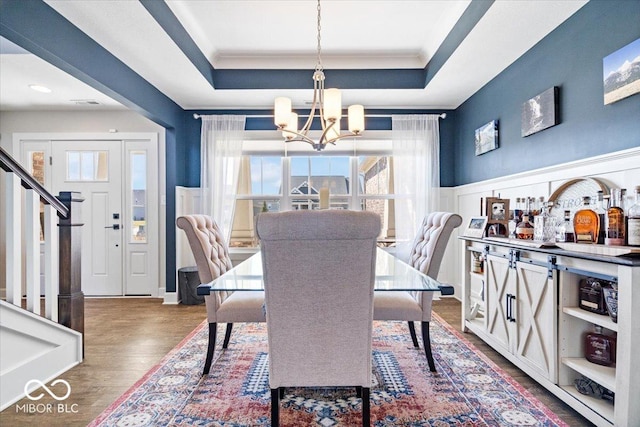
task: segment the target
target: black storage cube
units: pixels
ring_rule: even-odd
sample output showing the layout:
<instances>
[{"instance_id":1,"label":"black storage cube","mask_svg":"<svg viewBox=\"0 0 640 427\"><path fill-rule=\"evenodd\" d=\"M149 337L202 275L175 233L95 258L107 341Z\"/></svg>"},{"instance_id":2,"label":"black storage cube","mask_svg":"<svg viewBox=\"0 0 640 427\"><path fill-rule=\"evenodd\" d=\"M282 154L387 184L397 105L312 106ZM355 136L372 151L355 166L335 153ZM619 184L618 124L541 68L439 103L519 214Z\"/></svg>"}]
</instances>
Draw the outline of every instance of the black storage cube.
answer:
<instances>
[{"instance_id":1,"label":"black storage cube","mask_svg":"<svg viewBox=\"0 0 640 427\"><path fill-rule=\"evenodd\" d=\"M197 267L183 267L178 270L178 278L181 303L187 305L195 305L204 303L204 296L197 295L197 288L200 284L200 282Z\"/></svg>"}]
</instances>

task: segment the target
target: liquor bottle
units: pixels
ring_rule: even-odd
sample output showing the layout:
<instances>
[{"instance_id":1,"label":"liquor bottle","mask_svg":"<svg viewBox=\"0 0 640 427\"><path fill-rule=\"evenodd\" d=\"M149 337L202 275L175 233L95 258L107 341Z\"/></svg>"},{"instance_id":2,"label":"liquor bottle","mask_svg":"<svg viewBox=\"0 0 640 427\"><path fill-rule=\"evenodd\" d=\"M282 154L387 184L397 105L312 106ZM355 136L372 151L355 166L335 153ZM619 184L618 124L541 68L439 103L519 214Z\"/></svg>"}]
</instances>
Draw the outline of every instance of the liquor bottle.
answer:
<instances>
[{"instance_id":1,"label":"liquor bottle","mask_svg":"<svg viewBox=\"0 0 640 427\"><path fill-rule=\"evenodd\" d=\"M534 236L534 227L530 224L528 215L523 215L522 221L517 224L515 232L516 232L516 238L526 240L532 240Z\"/></svg>"},{"instance_id":2,"label":"liquor bottle","mask_svg":"<svg viewBox=\"0 0 640 427\"><path fill-rule=\"evenodd\" d=\"M616 342L617 340L615 336L607 335L603 334L603 327L595 324L594 332L588 333L585 337L585 356L588 361L597 364L607 366L613 366L616 362Z\"/></svg>"},{"instance_id":3,"label":"liquor bottle","mask_svg":"<svg viewBox=\"0 0 640 427\"><path fill-rule=\"evenodd\" d=\"M569 210L564 210L564 220L557 225L556 230L556 242L573 242L574 238L573 225L571 219L571 215Z\"/></svg>"},{"instance_id":4,"label":"liquor bottle","mask_svg":"<svg viewBox=\"0 0 640 427\"><path fill-rule=\"evenodd\" d=\"M521 199L522 203L522 213L519 222L521 222L524 216L525 215L529 215L530 213L530 201L529 197L524 197Z\"/></svg>"},{"instance_id":5,"label":"liquor bottle","mask_svg":"<svg viewBox=\"0 0 640 427\"><path fill-rule=\"evenodd\" d=\"M518 197L517 199L516 197L516 203L514 213L514 219L516 223L517 224L521 219L523 212L522 199Z\"/></svg>"},{"instance_id":6,"label":"liquor bottle","mask_svg":"<svg viewBox=\"0 0 640 427\"><path fill-rule=\"evenodd\" d=\"M599 231L599 219L598 215L594 210L590 208L590 204L591 198L588 196L583 196L583 206L574 214L573 225L576 243L597 243Z\"/></svg>"},{"instance_id":7,"label":"liquor bottle","mask_svg":"<svg viewBox=\"0 0 640 427\"><path fill-rule=\"evenodd\" d=\"M608 208L606 218L606 232L605 245L622 246L625 244L625 217L623 209L620 206L621 189L611 189L611 202Z\"/></svg>"},{"instance_id":8,"label":"liquor bottle","mask_svg":"<svg viewBox=\"0 0 640 427\"><path fill-rule=\"evenodd\" d=\"M628 230L627 237L628 242L626 243L630 246L640 246L640 186L635 186L635 202L629 209L628 213L627 230Z\"/></svg>"},{"instance_id":9,"label":"liquor bottle","mask_svg":"<svg viewBox=\"0 0 640 427\"><path fill-rule=\"evenodd\" d=\"M605 237L606 233L606 227L605 222L606 214L608 207L609 196L604 196L603 191L601 190L597 192L597 198L594 210L597 214L599 218L599 232L597 240L597 244L604 244Z\"/></svg>"},{"instance_id":10,"label":"liquor bottle","mask_svg":"<svg viewBox=\"0 0 640 427\"><path fill-rule=\"evenodd\" d=\"M544 200L544 197L542 196L541 195L538 199L536 206L537 213L534 215L539 215L543 213L547 206L547 205Z\"/></svg>"},{"instance_id":11,"label":"liquor bottle","mask_svg":"<svg viewBox=\"0 0 640 427\"><path fill-rule=\"evenodd\" d=\"M625 243L623 244L627 245L628 235L628 207L630 206L627 201L627 189L622 187L621 192L621 196L620 203L619 207L622 209L625 214L625 222L624 226L625 234Z\"/></svg>"}]
</instances>

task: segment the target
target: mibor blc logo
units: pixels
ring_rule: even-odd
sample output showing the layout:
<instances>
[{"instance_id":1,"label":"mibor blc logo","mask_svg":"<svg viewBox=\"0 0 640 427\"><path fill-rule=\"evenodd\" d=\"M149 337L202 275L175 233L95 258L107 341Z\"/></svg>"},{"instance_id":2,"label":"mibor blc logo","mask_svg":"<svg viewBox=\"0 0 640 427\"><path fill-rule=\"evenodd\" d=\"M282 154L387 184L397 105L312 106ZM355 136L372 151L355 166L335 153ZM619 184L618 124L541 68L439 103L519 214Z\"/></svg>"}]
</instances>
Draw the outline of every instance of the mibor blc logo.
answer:
<instances>
[{"instance_id":1,"label":"mibor blc logo","mask_svg":"<svg viewBox=\"0 0 640 427\"><path fill-rule=\"evenodd\" d=\"M64 384L66 387L66 393L62 396L57 395L43 383L38 380L32 379L25 384L24 391L27 398L34 401L41 400L45 393L41 393L35 396L31 395L28 390L31 384L35 384L40 386L43 389L53 398L58 401L62 401L69 397L71 393L71 386L67 381L60 379L54 381L49 385L53 387L59 384Z\"/></svg>"},{"instance_id":2,"label":"mibor blc logo","mask_svg":"<svg viewBox=\"0 0 640 427\"><path fill-rule=\"evenodd\" d=\"M32 401L39 401L47 395L59 402L66 400L71 395L71 386L66 380L58 379L50 383L49 386L37 379L32 379L27 382L24 387L24 391L27 398ZM34 414L48 414L71 413L78 413L78 405L66 403L26 403L26 404L16 404L16 412L20 412ZM29 391L35 385L38 387Z\"/></svg>"}]
</instances>

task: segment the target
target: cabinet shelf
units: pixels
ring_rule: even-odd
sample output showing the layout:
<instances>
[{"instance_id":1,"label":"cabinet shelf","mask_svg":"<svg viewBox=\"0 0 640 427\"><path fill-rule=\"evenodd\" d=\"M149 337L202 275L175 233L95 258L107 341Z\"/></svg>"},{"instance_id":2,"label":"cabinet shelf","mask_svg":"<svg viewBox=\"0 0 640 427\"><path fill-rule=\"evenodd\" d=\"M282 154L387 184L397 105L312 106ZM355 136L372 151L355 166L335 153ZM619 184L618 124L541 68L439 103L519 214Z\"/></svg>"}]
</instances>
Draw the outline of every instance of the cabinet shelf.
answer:
<instances>
[{"instance_id":1,"label":"cabinet shelf","mask_svg":"<svg viewBox=\"0 0 640 427\"><path fill-rule=\"evenodd\" d=\"M615 393L615 383L616 369L612 367L601 366L590 362L584 358L562 358L562 364L587 377Z\"/></svg>"},{"instance_id":2,"label":"cabinet shelf","mask_svg":"<svg viewBox=\"0 0 640 427\"><path fill-rule=\"evenodd\" d=\"M590 408L609 422L613 422L614 416L614 406L612 402L579 393L572 384L569 386L560 386L560 388L570 395Z\"/></svg>"},{"instance_id":3,"label":"cabinet shelf","mask_svg":"<svg viewBox=\"0 0 640 427\"><path fill-rule=\"evenodd\" d=\"M618 331L618 327L617 323L614 323L608 315L602 315L590 312L582 309L578 307L563 307L563 313L567 314L576 318L595 324L599 325L609 330L616 332Z\"/></svg>"}]
</instances>

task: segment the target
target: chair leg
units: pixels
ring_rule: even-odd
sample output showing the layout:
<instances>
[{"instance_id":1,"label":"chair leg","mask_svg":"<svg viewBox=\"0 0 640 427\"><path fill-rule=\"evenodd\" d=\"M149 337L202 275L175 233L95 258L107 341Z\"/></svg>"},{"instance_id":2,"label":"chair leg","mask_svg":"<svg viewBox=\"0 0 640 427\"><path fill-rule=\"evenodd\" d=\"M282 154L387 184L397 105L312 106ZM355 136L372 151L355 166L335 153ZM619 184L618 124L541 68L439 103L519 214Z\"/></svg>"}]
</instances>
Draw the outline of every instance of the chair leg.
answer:
<instances>
[{"instance_id":1,"label":"chair leg","mask_svg":"<svg viewBox=\"0 0 640 427\"><path fill-rule=\"evenodd\" d=\"M415 326L413 321L409 321L408 324L411 337L415 348L419 348L419 346L415 330Z\"/></svg>"},{"instance_id":2,"label":"chair leg","mask_svg":"<svg viewBox=\"0 0 640 427\"><path fill-rule=\"evenodd\" d=\"M423 321L421 325L423 342L424 347L426 356L429 366L431 372L436 372L435 364L434 361L431 349L430 337L429 328L429 322Z\"/></svg>"},{"instance_id":3,"label":"chair leg","mask_svg":"<svg viewBox=\"0 0 640 427\"><path fill-rule=\"evenodd\" d=\"M226 349L228 346L233 326L233 323L227 323L225 334L225 337L223 343L223 349Z\"/></svg>"},{"instance_id":4,"label":"chair leg","mask_svg":"<svg viewBox=\"0 0 640 427\"><path fill-rule=\"evenodd\" d=\"M356 397L358 398L362 398L362 391L363 387L361 386L356 386Z\"/></svg>"},{"instance_id":5,"label":"chair leg","mask_svg":"<svg viewBox=\"0 0 640 427\"><path fill-rule=\"evenodd\" d=\"M370 387L362 387L362 410L363 412L362 417L363 423L362 421L363 427L370 427Z\"/></svg>"},{"instance_id":6,"label":"chair leg","mask_svg":"<svg viewBox=\"0 0 640 427\"><path fill-rule=\"evenodd\" d=\"M214 352L216 340L217 323L209 323L209 336L207 353L204 366L203 375L209 374L210 369Z\"/></svg>"},{"instance_id":7,"label":"chair leg","mask_svg":"<svg viewBox=\"0 0 640 427\"><path fill-rule=\"evenodd\" d=\"M275 389L271 389L271 427L275 427L279 426L279 403L280 387Z\"/></svg>"}]
</instances>

